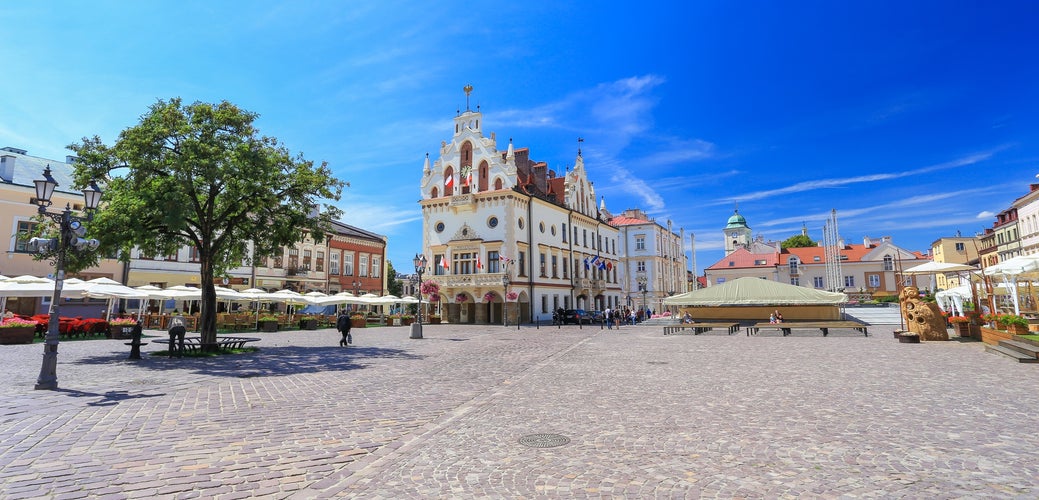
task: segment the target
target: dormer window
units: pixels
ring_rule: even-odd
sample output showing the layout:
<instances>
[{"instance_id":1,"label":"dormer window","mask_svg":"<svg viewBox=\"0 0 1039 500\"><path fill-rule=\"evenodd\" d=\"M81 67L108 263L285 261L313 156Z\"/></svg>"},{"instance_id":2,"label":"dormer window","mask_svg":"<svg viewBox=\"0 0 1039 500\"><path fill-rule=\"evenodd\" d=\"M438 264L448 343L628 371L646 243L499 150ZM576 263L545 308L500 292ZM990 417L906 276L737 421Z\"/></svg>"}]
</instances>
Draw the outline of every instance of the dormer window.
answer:
<instances>
[{"instance_id":1,"label":"dormer window","mask_svg":"<svg viewBox=\"0 0 1039 500\"><path fill-rule=\"evenodd\" d=\"M798 266L799 262L796 258L791 258L789 262L789 272L792 276L793 275L799 274Z\"/></svg>"}]
</instances>

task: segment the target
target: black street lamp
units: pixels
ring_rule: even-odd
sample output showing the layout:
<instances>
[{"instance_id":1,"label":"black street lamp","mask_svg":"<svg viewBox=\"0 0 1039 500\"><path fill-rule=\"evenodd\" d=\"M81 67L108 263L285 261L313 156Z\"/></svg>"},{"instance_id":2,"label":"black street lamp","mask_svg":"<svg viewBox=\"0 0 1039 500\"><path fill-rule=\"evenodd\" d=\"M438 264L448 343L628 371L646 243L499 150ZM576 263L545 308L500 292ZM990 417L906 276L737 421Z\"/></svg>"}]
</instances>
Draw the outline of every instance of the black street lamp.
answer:
<instances>
[{"instance_id":1,"label":"black street lamp","mask_svg":"<svg viewBox=\"0 0 1039 500\"><path fill-rule=\"evenodd\" d=\"M419 306L418 313L416 316L416 321L412 324L410 338L415 339L423 339L422 328L422 306L423 308L421 285L422 287L422 276L426 269L427 261L424 254L417 254L413 260L413 262L418 278L418 289Z\"/></svg>"},{"instance_id":2,"label":"black street lamp","mask_svg":"<svg viewBox=\"0 0 1039 500\"><path fill-rule=\"evenodd\" d=\"M45 340L45 348L41 370L34 389L41 390L53 390L58 388L56 371L59 336L60 299L65 277L66 254L70 247L76 251L92 251L100 245L96 239L84 239L86 232L83 222L92 220L94 211L100 204L102 193L93 181L83 190L85 217L74 216L68 203L61 213L48 212L47 208L52 204L51 198L55 189L58 185L51 175L49 164L43 172L44 179L34 180L36 192L35 203L38 207L38 213L54 221L59 227L58 238L50 239L34 237L27 243L27 250L32 253L45 254L53 254L56 268L54 289L49 309L49 318L48 329Z\"/></svg>"},{"instance_id":3,"label":"black street lamp","mask_svg":"<svg viewBox=\"0 0 1039 500\"><path fill-rule=\"evenodd\" d=\"M648 311L647 306L647 301L646 297L648 290L648 282L647 278L644 274L640 273L637 277L638 289L642 293L643 297L643 308L642 306L643 315L646 316Z\"/></svg>"},{"instance_id":4,"label":"black street lamp","mask_svg":"<svg viewBox=\"0 0 1039 500\"><path fill-rule=\"evenodd\" d=\"M504 290L502 311L503 319L503 326L507 327L507 303L508 289L511 282L511 278L509 274L509 265L512 261L506 261L503 266L503 272L502 281Z\"/></svg>"}]
</instances>

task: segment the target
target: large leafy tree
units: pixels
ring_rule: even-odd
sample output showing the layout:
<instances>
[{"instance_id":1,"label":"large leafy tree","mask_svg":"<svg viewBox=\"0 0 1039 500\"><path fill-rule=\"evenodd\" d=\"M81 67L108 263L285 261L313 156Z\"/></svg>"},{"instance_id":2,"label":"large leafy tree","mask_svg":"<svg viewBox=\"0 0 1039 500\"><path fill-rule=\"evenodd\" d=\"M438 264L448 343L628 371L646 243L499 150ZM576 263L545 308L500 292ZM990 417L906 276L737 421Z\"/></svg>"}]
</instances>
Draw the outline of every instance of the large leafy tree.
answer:
<instances>
[{"instance_id":1,"label":"large leafy tree","mask_svg":"<svg viewBox=\"0 0 1039 500\"><path fill-rule=\"evenodd\" d=\"M387 287L389 294L399 297L403 296L403 283L397 278L397 274L391 262L387 260L387 269L386 274L387 278Z\"/></svg>"},{"instance_id":2,"label":"large leafy tree","mask_svg":"<svg viewBox=\"0 0 1039 500\"><path fill-rule=\"evenodd\" d=\"M803 234L799 234L784 240L781 244L781 248L792 248L813 247L817 246L817 243L809 237Z\"/></svg>"},{"instance_id":3,"label":"large leafy tree","mask_svg":"<svg viewBox=\"0 0 1039 500\"><path fill-rule=\"evenodd\" d=\"M216 341L216 300L213 278L222 277L227 270L273 254L284 246L300 242L306 233L320 242L331 229L330 222L342 214L336 207L325 205L324 210L315 210L321 201L339 200L345 183L333 177L326 164L316 165L299 155L293 155L274 138L260 135L253 123L257 116L226 101L216 104L197 102L186 106L179 98L156 102L137 124L123 131L113 146L107 146L96 136L68 146L80 158L75 164L76 183L84 184L91 179L105 179L105 204L91 225L91 232L101 243L102 251L120 250L121 259L129 259L129 250L135 246L148 255L166 255L187 244L198 249L202 290L200 329L204 343Z\"/></svg>"}]
</instances>

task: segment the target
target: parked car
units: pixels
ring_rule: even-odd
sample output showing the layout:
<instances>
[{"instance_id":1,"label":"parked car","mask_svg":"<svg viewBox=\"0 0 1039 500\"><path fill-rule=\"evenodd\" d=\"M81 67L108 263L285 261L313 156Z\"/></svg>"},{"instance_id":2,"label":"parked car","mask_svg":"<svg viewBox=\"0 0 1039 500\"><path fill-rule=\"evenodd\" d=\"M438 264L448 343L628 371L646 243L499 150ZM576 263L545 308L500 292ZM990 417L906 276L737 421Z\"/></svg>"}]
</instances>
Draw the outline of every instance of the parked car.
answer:
<instances>
[{"instance_id":1,"label":"parked car","mask_svg":"<svg viewBox=\"0 0 1039 500\"><path fill-rule=\"evenodd\" d=\"M578 324L581 322L585 322L587 314L584 310L580 309L566 309L563 313L561 320L562 324Z\"/></svg>"},{"instance_id":2,"label":"parked car","mask_svg":"<svg viewBox=\"0 0 1039 500\"><path fill-rule=\"evenodd\" d=\"M586 324L599 324L605 321L604 312L596 310L589 312L587 318L582 318Z\"/></svg>"}]
</instances>

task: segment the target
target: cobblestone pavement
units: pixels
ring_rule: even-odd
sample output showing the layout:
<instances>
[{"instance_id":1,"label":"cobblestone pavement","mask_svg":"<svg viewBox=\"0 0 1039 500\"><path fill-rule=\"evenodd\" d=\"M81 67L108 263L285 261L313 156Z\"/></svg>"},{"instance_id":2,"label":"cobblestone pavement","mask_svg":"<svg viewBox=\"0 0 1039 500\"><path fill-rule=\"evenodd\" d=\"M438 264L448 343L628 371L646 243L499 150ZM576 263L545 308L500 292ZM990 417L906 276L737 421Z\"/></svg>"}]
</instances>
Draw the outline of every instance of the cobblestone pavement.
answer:
<instances>
[{"instance_id":1,"label":"cobblestone pavement","mask_svg":"<svg viewBox=\"0 0 1039 500\"><path fill-rule=\"evenodd\" d=\"M832 330L830 335L662 335L661 327L508 329L494 326L426 325L424 340L409 340L409 328L355 329L355 346L340 349L335 331L259 333L258 353L203 360L152 357L130 362L122 339L61 343L57 391L33 391L42 356L42 345L0 346L0 497L319 498L345 496L368 498L552 498L556 497L775 498L1039 498L1039 446L1034 417L1039 404L1039 368L985 352L982 343L941 342L902 345L892 338L891 327L873 327L869 338L852 331ZM524 436L542 433L569 438L562 446L538 448L519 443Z\"/></svg>"}]
</instances>

